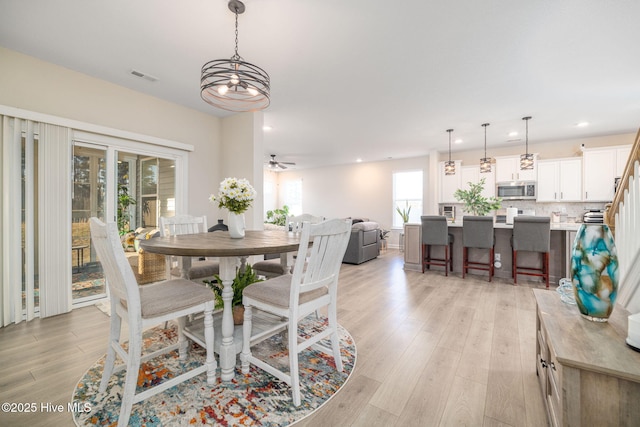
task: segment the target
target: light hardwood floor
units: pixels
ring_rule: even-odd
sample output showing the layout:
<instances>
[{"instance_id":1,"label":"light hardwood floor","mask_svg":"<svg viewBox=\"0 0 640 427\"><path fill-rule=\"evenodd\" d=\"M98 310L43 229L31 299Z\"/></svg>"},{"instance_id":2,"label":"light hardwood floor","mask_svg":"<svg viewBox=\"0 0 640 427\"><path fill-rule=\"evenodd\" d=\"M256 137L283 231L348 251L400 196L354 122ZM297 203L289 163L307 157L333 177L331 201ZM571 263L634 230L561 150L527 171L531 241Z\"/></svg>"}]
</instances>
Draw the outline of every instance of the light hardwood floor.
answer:
<instances>
[{"instance_id":1,"label":"light hardwood floor","mask_svg":"<svg viewBox=\"0 0 640 427\"><path fill-rule=\"evenodd\" d=\"M531 289L544 287L543 283L523 281L516 286L507 280L496 279L490 284L483 276L445 276L440 268L424 274L403 270L402 252L390 249L376 259L358 266L342 264L339 297L339 322L355 337L358 353L356 368L346 386L320 410L297 425L304 426L546 426L547 422L535 371L535 303ZM71 416L66 409L76 382L88 367L106 351L109 317L91 305L66 314L0 329L0 402L30 403L64 405L64 413L8 414L0 412L0 426L73 426Z\"/></svg>"}]
</instances>

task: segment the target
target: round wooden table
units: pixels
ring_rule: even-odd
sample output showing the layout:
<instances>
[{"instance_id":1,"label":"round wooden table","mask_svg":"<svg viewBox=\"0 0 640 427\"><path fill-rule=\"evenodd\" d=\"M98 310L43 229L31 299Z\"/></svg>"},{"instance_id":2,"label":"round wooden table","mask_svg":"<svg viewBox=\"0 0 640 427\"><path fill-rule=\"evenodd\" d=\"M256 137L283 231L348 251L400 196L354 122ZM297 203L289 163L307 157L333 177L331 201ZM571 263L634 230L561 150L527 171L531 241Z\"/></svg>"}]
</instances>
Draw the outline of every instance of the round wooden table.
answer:
<instances>
[{"instance_id":1,"label":"round wooden table","mask_svg":"<svg viewBox=\"0 0 640 427\"><path fill-rule=\"evenodd\" d=\"M189 234L154 238L140 241L140 246L148 252L166 255L182 256L182 278L188 278L187 274L191 266L191 257L220 257L220 276L223 286L222 298L224 303L221 328L222 340L219 352L221 372L221 379L227 381L233 379L236 359L236 353L233 338L234 327L233 323L231 302L233 297L232 282L236 275L236 268L238 257L245 257L253 255L276 254L281 254L281 261L286 271L292 263L292 252L299 251L300 233L287 232L279 230L247 230L243 239L234 239L230 237L228 232L222 231L207 233Z\"/></svg>"}]
</instances>

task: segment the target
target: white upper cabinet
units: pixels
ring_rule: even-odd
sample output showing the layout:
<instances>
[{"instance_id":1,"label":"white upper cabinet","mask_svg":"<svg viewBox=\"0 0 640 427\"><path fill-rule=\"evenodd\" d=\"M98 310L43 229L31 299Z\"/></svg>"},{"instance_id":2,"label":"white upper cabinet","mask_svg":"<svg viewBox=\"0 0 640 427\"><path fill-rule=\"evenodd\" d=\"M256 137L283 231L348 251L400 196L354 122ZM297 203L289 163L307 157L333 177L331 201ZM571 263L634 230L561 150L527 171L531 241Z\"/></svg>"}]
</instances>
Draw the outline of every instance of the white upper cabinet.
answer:
<instances>
[{"instance_id":1,"label":"white upper cabinet","mask_svg":"<svg viewBox=\"0 0 640 427\"><path fill-rule=\"evenodd\" d=\"M475 184L480 182L484 177L485 181L484 188L481 194L485 197L495 197L495 165L492 165L492 171L487 173L480 173L480 169L479 165L474 165L472 166L462 166L461 187L463 189L468 189L468 183L471 182Z\"/></svg>"},{"instance_id":2,"label":"white upper cabinet","mask_svg":"<svg viewBox=\"0 0 640 427\"><path fill-rule=\"evenodd\" d=\"M521 181L537 181L537 155L534 153L534 168L531 170L520 170L520 156L514 156L496 157L496 161L495 165L496 171L495 178L496 182Z\"/></svg>"},{"instance_id":3,"label":"white upper cabinet","mask_svg":"<svg viewBox=\"0 0 640 427\"><path fill-rule=\"evenodd\" d=\"M615 146L611 147L592 149L585 149L583 153L583 200L588 201L601 201L608 202L612 200L614 195L614 184L615 178L622 175L631 147L629 146Z\"/></svg>"},{"instance_id":4,"label":"white upper cabinet","mask_svg":"<svg viewBox=\"0 0 640 427\"><path fill-rule=\"evenodd\" d=\"M444 171L444 162L440 162L439 166L440 186L439 203L458 203L454 196L455 191L461 187L462 180L461 161L457 160L455 163L455 175L446 175Z\"/></svg>"},{"instance_id":5,"label":"white upper cabinet","mask_svg":"<svg viewBox=\"0 0 640 427\"><path fill-rule=\"evenodd\" d=\"M563 201L565 202L582 201L582 159L578 158L572 158L568 159L544 160L538 161L537 202L558 202Z\"/></svg>"},{"instance_id":6,"label":"white upper cabinet","mask_svg":"<svg viewBox=\"0 0 640 427\"><path fill-rule=\"evenodd\" d=\"M631 152L632 146L630 145L628 146L623 146L616 148L616 164L615 177L620 177L624 174L624 170L629 156Z\"/></svg>"}]
</instances>

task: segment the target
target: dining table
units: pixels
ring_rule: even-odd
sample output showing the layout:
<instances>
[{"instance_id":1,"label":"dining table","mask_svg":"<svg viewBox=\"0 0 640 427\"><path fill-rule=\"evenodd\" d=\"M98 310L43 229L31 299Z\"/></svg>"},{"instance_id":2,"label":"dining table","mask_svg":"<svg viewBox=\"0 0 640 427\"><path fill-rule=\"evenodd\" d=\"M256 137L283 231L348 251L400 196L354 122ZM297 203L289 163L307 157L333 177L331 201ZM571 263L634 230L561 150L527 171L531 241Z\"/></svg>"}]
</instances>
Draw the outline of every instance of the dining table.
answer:
<instances>
[{"instance_id":1,"label":"dining table","mask_svg":"<svg viewBox=\"0 0 640 427\"><path fill-rule=\"evenodd\" d=\"M222 381L228 381L234 379L237 350L234 341L234 326L232 312L232 300L233 294L232 285L240 259L255 255L280 254L280 259L286 271L291 267L293 259L293 252L299 251L300 233L277 230L246 230L244 238L231 238L227 231L222 231L192 234L187 234L153 238L140 241L140 247L146 251L153 253L182 257L181 276L187 279L192 257L218 257L220 261L220 269L219 274L223 287L222 296L223 304L221 328L221 341L218 353Z\"/></svg>"}]
</instances>

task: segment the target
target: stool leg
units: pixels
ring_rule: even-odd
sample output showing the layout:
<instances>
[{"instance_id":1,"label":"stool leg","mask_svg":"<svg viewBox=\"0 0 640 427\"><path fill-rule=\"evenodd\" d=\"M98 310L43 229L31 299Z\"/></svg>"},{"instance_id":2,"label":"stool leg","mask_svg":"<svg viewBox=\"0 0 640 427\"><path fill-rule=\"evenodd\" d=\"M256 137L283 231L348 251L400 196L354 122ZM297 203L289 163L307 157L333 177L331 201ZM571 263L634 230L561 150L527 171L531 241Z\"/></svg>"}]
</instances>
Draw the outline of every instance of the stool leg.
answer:
<instances>
[{"instance_id":1,"label":"stool leg","mask_svg":"<svg viewBox=\"0 0 640 427\"><path fill-rule=\"evenodd\" d=\"M424 244L422 244L421 249L421 257L422 271L423 275L425 271L425 260L426 252L425 254L426 249L426 245Z\"/></svg>"},{"instance_id":2,"label":"stool leg","mask_svg":"<svg viewBox=\"0 0 640 427\"><path fill-rule=\"evenodd\" d=\"M492 280L492 276L494 275L494 256L495 250L493 246L492 248L490 248L489 270L489 282L493 281Z\"/></svg>"},{"instance_id":3,"label":"stool leg","mask_svg":"<svg viewBox=\"0 0 640 427\"><path fill-rule=\"evenodd\" d=\"M449 265L450 271L453 272L453 245L451 242L449 245L449 254L450 258Z\"/></svg>"},{"instance_id":4,"label":"stool leg","mask_svg":"<svg viewBox=\"0 0 640 427\"><path fill-rule=\"evenodd\" d=\"M549 288L549 252L545 252L543 255L544 262L545 276L546 284L546 288Z\"/></svg>"},{"instance_id":5,"label":"stool leg","mask_svg":"<svg viewBox=\"0 0 640 427\"><path fill-rule=\"evenodd\" d=\"M465 278L465 274L467 271L468 252L468 248L467 247L463 247L463 263L462 274L462 278Z\"/></svg>"},{"instance_id":6,"label":"stool leg","mask_svg":"<svg viewBox=\"0 0 640 427\"><path fill-rule=\"evenodd\" d=\"M448 276L449 269L447 268L447 264L451 262L450 260L449 245L445 245L445 276Z\"/></svg>"},{"instance_id":7,"label":"stool leg","mask_svg":"<svg viewBox=\"0 0 640 427\"><path fill-rule=\"evenodd\" d=\"M425 267L429 270L430 270L431 254L431 245L427 245L427 261L430 263Z\"/></svg>"},{"instance_id":8,"label":"stool leg","mask_svg":"<svg viewBox=\"0 0 640 427\"><path fill-rule=\"evenodd\" d=\"M517 251L514 250L513 252L512 259L513 264L512 267L512 273L514 280L514 284L517 284Z\"/></svg>"}]
</instances>

